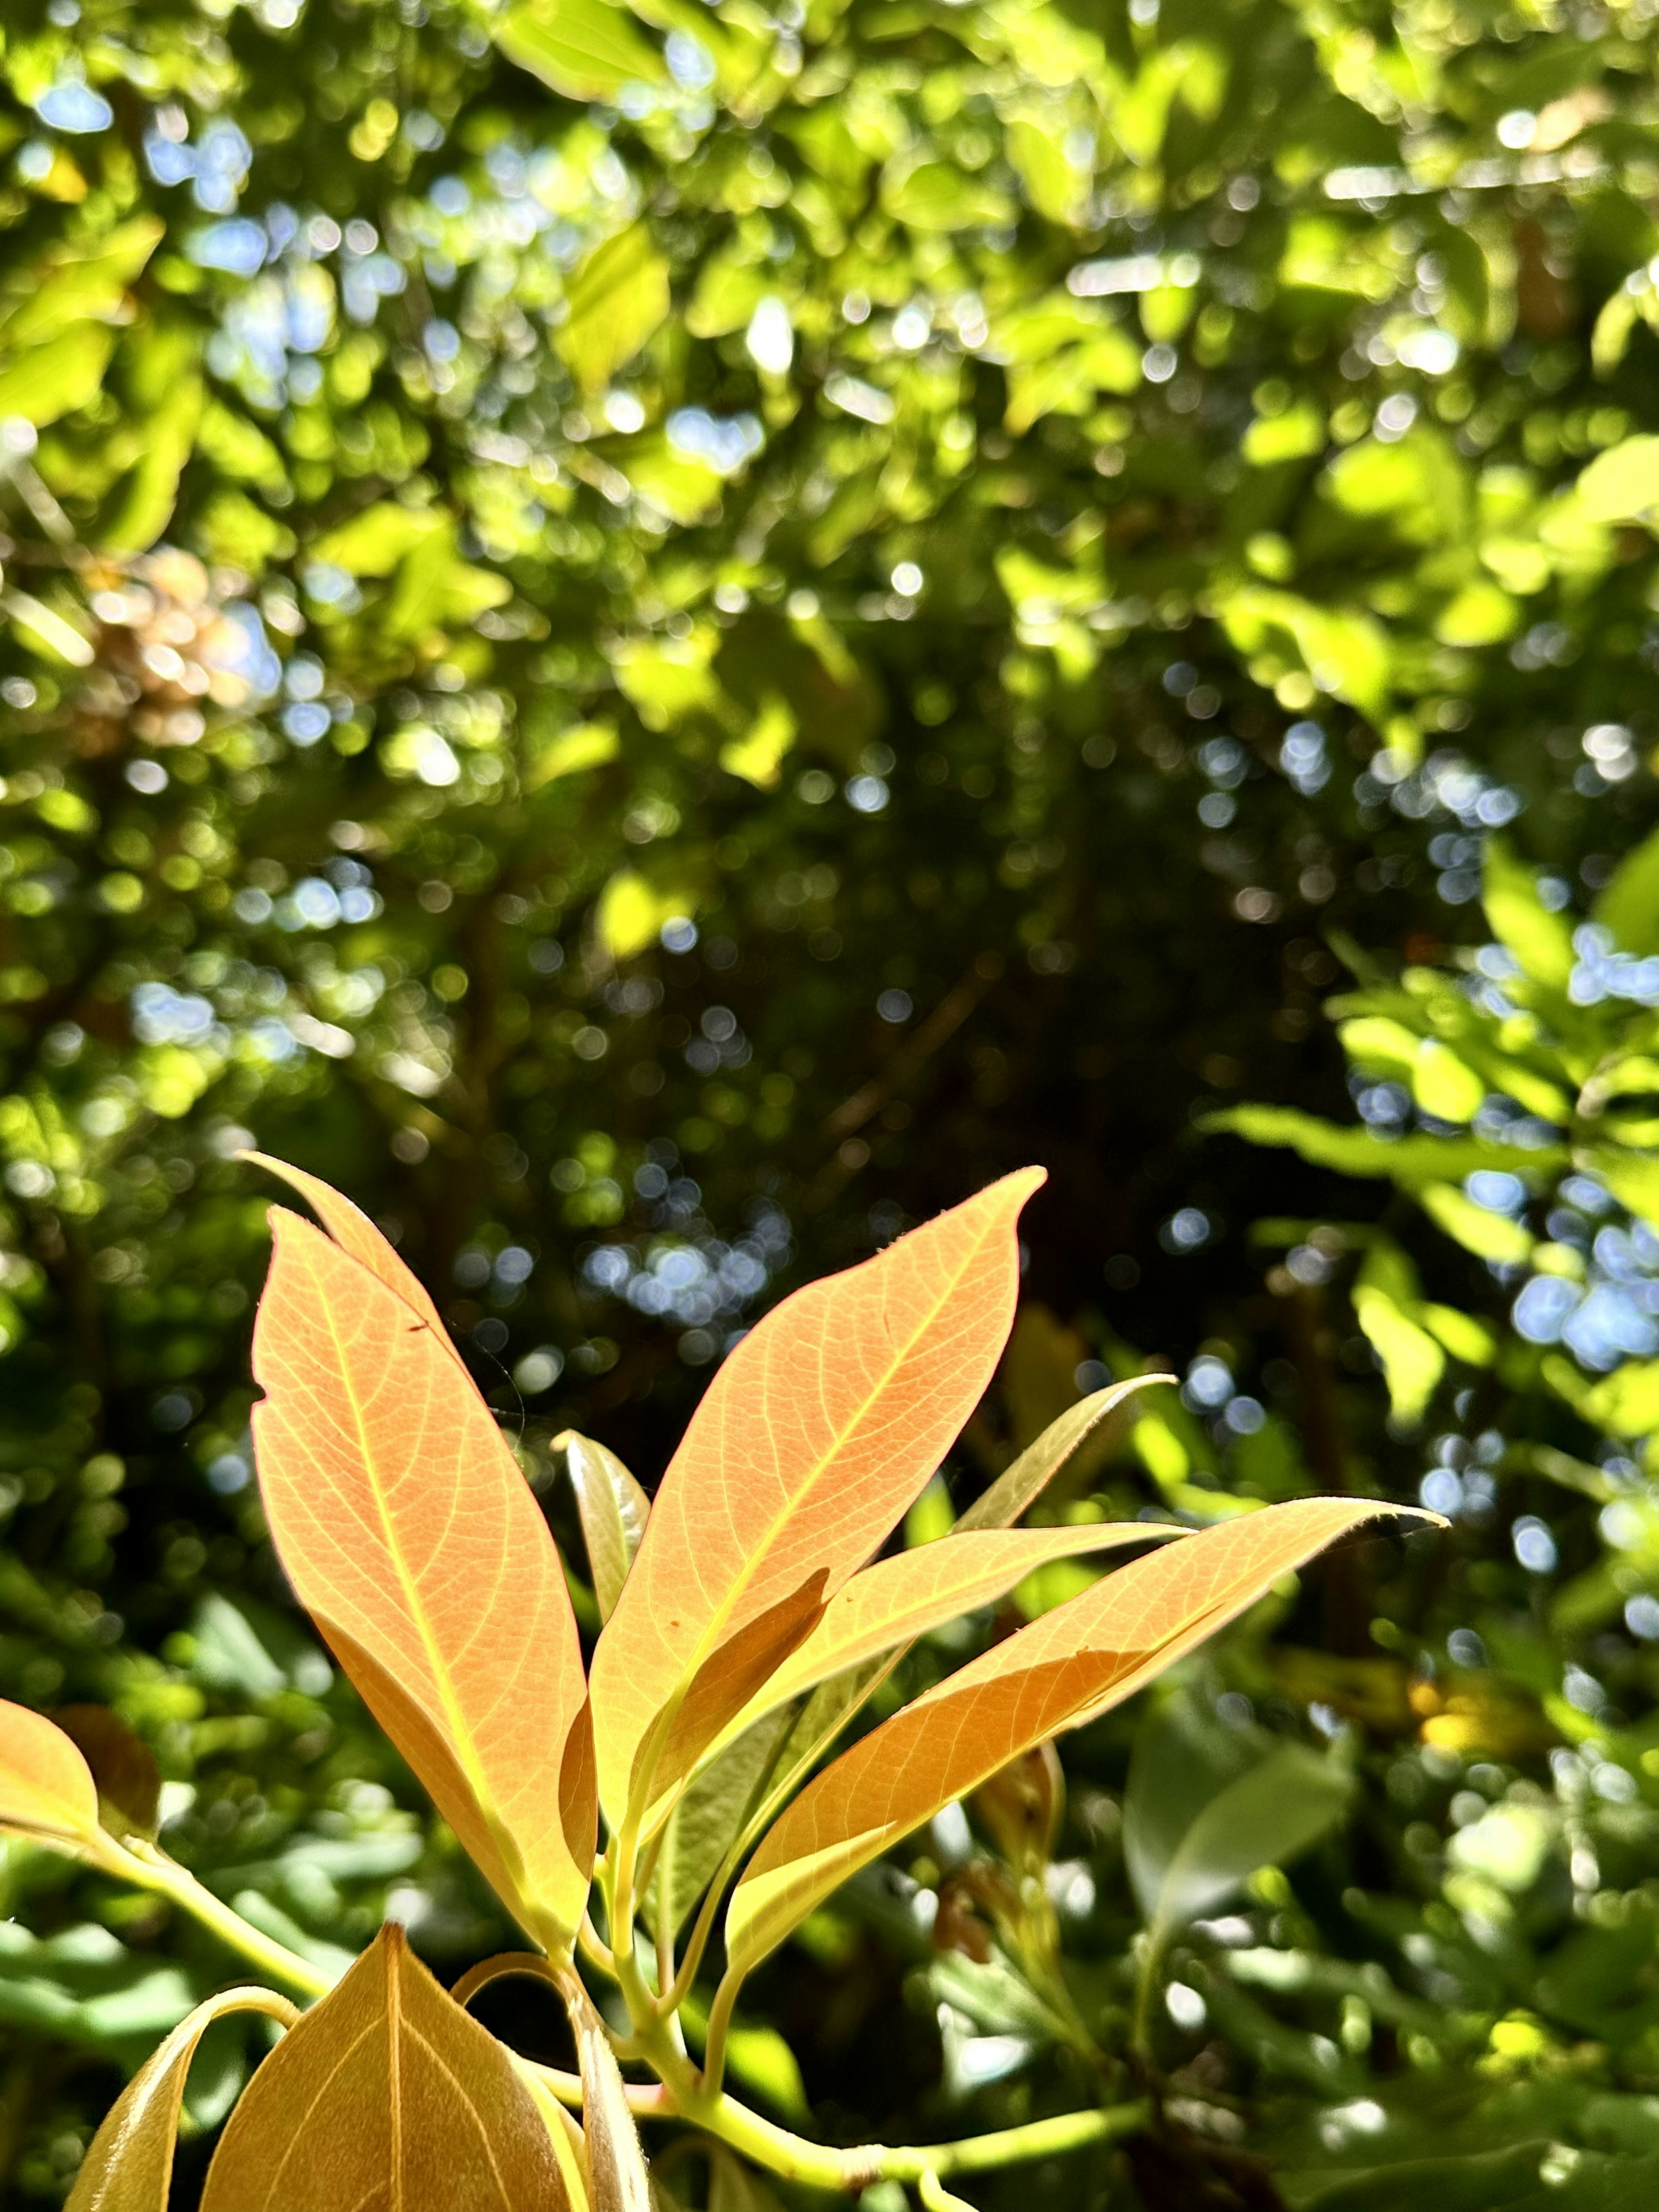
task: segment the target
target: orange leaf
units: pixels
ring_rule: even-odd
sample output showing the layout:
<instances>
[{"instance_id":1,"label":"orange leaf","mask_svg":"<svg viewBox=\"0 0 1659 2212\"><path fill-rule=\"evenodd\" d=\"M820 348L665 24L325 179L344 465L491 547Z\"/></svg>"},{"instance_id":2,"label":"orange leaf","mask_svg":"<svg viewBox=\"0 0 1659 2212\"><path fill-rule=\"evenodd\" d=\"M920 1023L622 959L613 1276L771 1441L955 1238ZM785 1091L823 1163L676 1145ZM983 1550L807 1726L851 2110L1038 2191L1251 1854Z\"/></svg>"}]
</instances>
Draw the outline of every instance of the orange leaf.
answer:
<instances>
[{"instance_id":1,"label":"orange leaf","mask_svg":"<svg viewBox=\"0 0 1659 2212\"><path fill-rule=\"evenodd\" d=\"M568 2198L545 2124L505 2049L453 2001L410 1951L402 1929L390 1923L331 1992L298 2020L258 2069L230 2118L211 2164L201 2202L204 2212L343 2212L343 2208L386 2208L394 2212L568 2212Z\"/></svg>"},{"instance_id":2,"label":"orange leaf","mask_svg":"<svg viewBox=\"0 0 1659 2212\"><path fill-rule=\"evenodd\" d=\"M852 1578L830 1604L817 1626L774 1674L730 1729L733 1735L769 1711L848 1668L1003 1596L1032 1571L1054 1560L1074 1558L1189 1532L1181 1527L1134 1522L1011 1530L992 1529L952 1535L873 1565Z\"/></svg>"},{"instance_id":3,"label":"orange leaf","mask_svg":"<svg viewBox=\"0 0 1659 2212\"><path fill-rule=\"evenodd\" d=\"M1031 1747L1096 1717L1142 1686L1338 1536L1383 1512L1413 1511L1367 1500L1316 1498L1273 1506L1210 1528L1136 1561L986 1652L861 1740L814 1780L767 1836L733 1893L726 1923L731 1978L742 1978L850 1874Z\"/></svg>"},{"instance_id":4,"label":"orange leaf","mask_svg":"<svg viewBox=\"0 0 1659 2212\"><path fill-rule=\"evenodd\" d=\"M585 1910L594 1834L592 1753L580 1649L560 1562L545 1523L491 1415L438 1329L374 1273L296 1216L272 1208L273 1257L254 1334L254 1370L266 1394L252 1417L261 1488L274 1539L291 1581L347 1672L475 1860L523 1925L553 1949L564 1948Z\"/></svg>"},{"instance_id":5,"label":"orange leaf","mask_svg":"<svg viewBox=\"0 0 1659 2212\"><path fill-rule=\"evenodd\" d=\"M0 1826L58 1838L95 1837L99 1832L97 1788L84 1756L67 1735L43 1715L0 1698Z\"/></svg>"},{"instance_id":6,"label":"orange leaf","mask_svg":"<svg viewBox=\"0 0 1659 2212\"><path fill-rule=\"evenodd\" d=\"M983 1391L1008 1334L1018 1277L1015 1219L1043 1172L1029 1169L1004 1180L849 1271L796 1291L742 1340L714 1377L662 1483L635 1565L597 1648L592 1676L601 1797L614 1824L667 1795L768 1676L814 1628L827 1601L870 1557L930 1477Z\"/></svg>"},{"instance_id":7,"label":"orange leaf","mask_svg":"<svg viewBox=\"0 0 1659 2212\"><path fill-rule=\"evenodd\" d=\"M398 1256L391 1243L359 1208L321 1179L273 1157L249 1150L236 1156L282 1178L307 1200L336 1243L361 1263L415 1310L465 1373L464 1364L428 1291Z\"/></svg>"}]
</instances>

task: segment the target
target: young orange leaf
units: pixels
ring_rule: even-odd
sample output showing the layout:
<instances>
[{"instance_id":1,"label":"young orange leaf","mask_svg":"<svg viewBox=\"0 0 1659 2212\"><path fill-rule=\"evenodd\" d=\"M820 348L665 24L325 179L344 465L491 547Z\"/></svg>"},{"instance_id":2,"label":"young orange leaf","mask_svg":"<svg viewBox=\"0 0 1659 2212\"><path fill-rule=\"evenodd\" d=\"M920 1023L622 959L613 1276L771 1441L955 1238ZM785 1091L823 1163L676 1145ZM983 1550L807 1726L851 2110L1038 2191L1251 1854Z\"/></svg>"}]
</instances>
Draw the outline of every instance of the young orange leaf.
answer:
<instances>
[{"instance_id":1,"label":"young orange leaf","mask_svg":"<svg viewBox=\"0 0 1659 2212\"><path fill-rule=\"evenodd\" d=\"M853 1577L831 1601L817 1626L778 1668L733 1725L734 1730L835 1675L1006 1595L1029 1573L1050 1562L1190 1533L1182 1527L1134 1522L1028 1529L988 1529L951 1536L877 1563Z\"/></svg>"},{"instance_id":2,"label":"young orange leaf","mask_svg":"<svg viewBox=\"0 0 1659 2212\"><path fill-rule=\"evenodd\" d=\"M277 1549L295 1588L365 1699L509 1909L550 1949L565 1948L584 1911L595 1833L592 1757L580 1647L559 1560L544 1519L489 1413L439 1331L370 1269L300 1218L273 1207L273 1260L254 1334L254 1370L266 1394L252 1416L262 1493Z\"/></svg>"},{"instance_id":3,"label":"young orange leaf","mask_svg":"<svg viewBox=\"0 0 1659 2212\"><path fill-rule=\"evenodd\" d=\"M237 1157L278 1176L307 1200L334 1241L415 1310L465 1373L465 1366L428 1291L397 1254L391 1243L356 1206L319 1178L275 1158L255 1152L245 1152Z\"/></svg>"},{"instance_id":4,"label":"young orange leaf","mask_svg":"<svg viewBox=\"0 0 1659 2212\"><path fill-rule=\"evenodd\" d=\"M506 2050L447 1995L410 1951L401 1929L390 1923L330 1994L301 2018L258 2069L231 2117L210 2166L202 2200L203 2212L338 2212L344 2207L386 2207L408 2212L568 2212L568 2202L546 2126Z\"/></svg>"},{"instance_id":5,"label":"young orange leaf","mask_svg":"<svg viewBox=\"0 0 1659 2212\"><path fill-rule=\"evenodd\" d=\"M564 1449L568 1472L577 1502L600 1621L610 1620L649 1521L650 1504L646 1493L623 1463L605 1447L570 1430L554 1439L555 1448Z\"/></svg>"},{"instance_id":6,"label":"young orange leaf","mask_svg":"<svg viewBox=\"0 0 1659 2212\"><path fill-rule=\"evenodd\" d=\"M734 1982L779 1944L821 1899L889 1846L1035 1744L1092 1718L1143 1685L1340 1534L1382 1513L1404 1510L1369 1500L1318 1498L1277 1505L1216 1525L1132 1564L986 1652L867 1735L815 1779L768 1834L733 1893L726 1923L730 1977Z\"/></svg>"},{"instance_id":7,"label":"young orange leaf","mask_svg":"<svg viewBox=\"0 0 1659 2212\"><path fill-rule=\"evenodd\" d=\"M984 1389L1008 1333L1018 1275L1014 1222L1042 1171L1014 1174L845 1273L805 1286L764 1318L731 1353L707 1393L663 1481L633 1571L597 1648L592 1673L596 1744L602 1799L613 1822L673 1786L775 1668L813 1629L829 1600L872 1554L925 1484Z\"/></svg>"},{"instance_id":8,"label":"young orange leaf","mask_svg":"<svg viewBox=\"0 0 1659 2212\"><path fill-rule=\"evenodd\" d=\"M0 1829L9 1828L58 1838L94 1837L99 1830L97 1789L85 1758L70 1737L48 1719L28 1709L0 1698Z\"/></svg>"},{"instance_id":9,"label":"young orange leaf","mask_svg":"<svg viewBox=\"0 0 1659 2212\"><path fill-rule=\"evenodd\" d=\"M236 1988L208 2000L173 2028L130 2082L101 2124L79 2167L64 2212L167 2212L183 2094L189 2069L203 2034L216 2020L234 2012L252 2010L266 2013L288 2026L299 2018L297 2008L285 1999L263 1989Z\"/></svg>"}]
</instances>

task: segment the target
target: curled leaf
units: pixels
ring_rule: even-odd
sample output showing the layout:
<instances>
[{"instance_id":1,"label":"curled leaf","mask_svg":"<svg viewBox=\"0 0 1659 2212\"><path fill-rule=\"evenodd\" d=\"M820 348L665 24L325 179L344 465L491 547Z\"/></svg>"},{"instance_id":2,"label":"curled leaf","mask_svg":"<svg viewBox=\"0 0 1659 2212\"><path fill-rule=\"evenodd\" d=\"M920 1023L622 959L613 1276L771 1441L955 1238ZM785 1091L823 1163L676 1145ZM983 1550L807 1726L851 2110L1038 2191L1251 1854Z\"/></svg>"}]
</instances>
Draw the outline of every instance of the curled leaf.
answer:
<instances>
[{"instance_id":1,"label":"curled leaf","mask_svg":"<svg viewBox=\"0 0 1659 2212\"><path fill-rule=\"evenodd\" d=\"M198 2007L173 2028L129 2083L101 2124L78 2170L64 2212L167 2212L182 2099L190 2067L204 2033L216 2020L237 2012L258 2010L289 2027L301 2015L287 1999L259 1988L238 1988L222 1993Z\"/></svg>"},{"instance_id":2,"label":"curled leaf","mask_svg":"<svg viewBox=\"0 0 1659 2212\"><path fill-rule=\"evenodd\" d=\"M650 1516L650 1501L625 1464L605 1447L570 1430L554 1439L554 1449L563 1449L567 1469L578 1506L601 1622L611 1617Z\"/></svg>"}]
</instances>

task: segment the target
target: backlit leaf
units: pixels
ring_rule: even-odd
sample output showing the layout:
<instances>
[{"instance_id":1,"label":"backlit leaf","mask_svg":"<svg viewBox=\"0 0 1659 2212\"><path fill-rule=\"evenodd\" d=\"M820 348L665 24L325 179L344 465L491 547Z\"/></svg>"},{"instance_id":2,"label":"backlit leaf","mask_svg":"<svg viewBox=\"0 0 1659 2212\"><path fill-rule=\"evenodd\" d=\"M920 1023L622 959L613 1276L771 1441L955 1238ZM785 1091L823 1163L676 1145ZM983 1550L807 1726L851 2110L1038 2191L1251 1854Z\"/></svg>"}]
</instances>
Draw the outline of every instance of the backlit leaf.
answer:
<instances>
[{"instance_id":1,"label":"backlit leaf","mask_svg":"<svg viewBox=\"0 0 1659 2212\"><path fill-rule=\"evenodd\" d=\"M57 1838L95 1836L99 1825L96 1787L84 1756L67 1735L49 1720L27 1708L0 1698L0 1827Z\"/></svg>"},{"instance_id":2,"label":"backlit leaf","mask_svg":"<svg viewBox=\"0 0 1659 2212\"><path fill-rule=\"evenodd\" d=\"M556 334L557 349L585 392L602 391L614 372L632 357L666 318L670 305L669 265L654 246L646 224L639 223L605 241L574 273L567 283L568 318Z\"/></svg>"},{"instance_id":3,"label":"backlit leaf","mask_svg":"<svg viewBox=\"0 0 1659 2212\"><path fill-rule=\"evenodd\" d=\"M1484 854L1482 901L1488 921L1498 940L1512 953L1525 975L1533 981L1556 988L1565 988L1576 961L1568 918L1546 908L1540 896L1533 871L1519 860L1500 836L1488 838ZM1609 897L1616 886L1608 885Z\"/></svg>"},{"instance_id":4,"label":"backlit leaf","mask_svg":"<svg viewBox=\"0 0 1659 2212\"><path fill-rule=\"evenodd\" d=\"M294 1586L367 1701L510 1910L544 1942L557 1949L580 1921L588 1887L595 1814L580 1653L560 1563L544 1521L492 1418L441 1333L367 1266L299 1218L272 1208L272 1264L254 1335L254 1367L266 1395L252 1415L262 1494L277 1549Z\"/></svg>"},{"instance_id":5,"label":"backlit leaf","mask_svg":"<svg viewBox=\"0 0 1659 2212\"><path fill-rule=\"evenodd\" d=\"M649 2188L642 2152L614 2051L604 2023L573 1968L560 1979L574 2039L583 2093L583 2132L592 2212L651 2212Z\"/></svg>"},{"instance_id":6,"label":"backlit leaf","mask_svg":"<svg viewBox=\"0 0 1659 2212\"><path fill-rule=\"evenodd\" d=\"M767 1316L732 1352L702 1401L661 1485L634 1569L596 1652L592 1675L602 1800L615 1820L651 1784L668 1790L816 1624L828 1601L872 1554L929 1478L985 1388L1008 1334L1018 1275L1014 1222L1042 1171L1010 1176L850 1271L805 1287Z\"/></svg>"},{"instance_id":7,"label":"backlit leaf","mask_svg":"<svg viewBox=\"0 0 1659 2212\"><path fill-rule=\"evenodd\" d=\"M313 1208L334 1242L404 1301L447 1347L454 1348L437 1310L425 1288L397 1255L390 1243L357 1206L321 1179L271 1156L249 1151L238 1157L280 1177L301 1195Z\"/></svg>"},{"instance_id":8,"label":"backlit leaf","mask_svg":"<svg viewBox=\"0 0 1659 2212\"><path fill-rule=\"evenodd\" d=\"M1315 1498L1274 1506L1213 1526L1132 1565L996 1645L867 1735L813 1782L768 1834L734 1893L726 1922L731 1972L744 1974L851 1874L1034 1744L1095 1717L1130 1694L1252 1603L1279 1577L1301 1565L1334 1539L1391 1508L1372 1500Z\"/></svg>"},{"instance_id":9,"label":"backlit leaf","mask_svg":"<svg viewBox=\"0 0 1659 2212\"><path fill-rule=\"evenodd\" d=\"M877 1563L853 1577L830 1603L819 1624L770 1677L745 1712L749 1719L895 1647L1006 1595L1028 1574L1056 1559L1070 1559L1187 1531L1136 1522L1034 1529L990 1529L957 1534Z\"/></svg>"},{"instance_id":10,"label":"backlit leaf","mask_svg":"<svg viewBox=\"0 0 1659 2212\"><path fill-rule=\"evenodd\" d=\"M585 101L614 98L628 83L659 83L665 75L661 57L642 36L628 9L608 0L525 0L509 9L495 29L495 41L509 59L567 98Z\"/></svg>"},{"instance_id":11,"label":"backlit leaf","mask_svg":"<svg viewBox=\"0 0 1659 2212\"><path fill-rule=\"evenodd\" d=\"M745 1728L693 1777L668 1820L642 1915L647 1928L655 1930L659 1901L665 1894L672 1926L678 1932L770 1788L780 1756L791 1733L793 1716L780 1706Z\"/></svg>"},{"instance_id":12,"label":"backlit leaf","mask_svg":"<svg viewBox=\"0 0 1659 2212\"><path fill-rule=\"evenodd\" d=\"M410 1952L401 1927L389 1923L337 1987L298 2021L258 2069L232 2115L210 2168L202 2212L336 2212L345 2207L386 2206L398 2212L565 2212L568 2203L545 2125L505 2049L448 1996Z\"/></svg>"},{"instance_id":13,"label":"backlit leaf","mask_svg":"<svg viewBox=\"0 0 1659 2212\"><path fill-rule=\"evenodd\" d=\"M177 2134L186 2078L201 2039L214 2021L237 2012L259 2011L289 2025L299 2018L297 2008L273 1992L245 1986L218 1994L192 2011L163 2040L130 2082L101 2124L77 2171L64 2212L167 2212Z\"/></svg>"},{"instance_id":14,"label":"backlit leaf","mask_svg":"<svg viewBox=\"0 0 1659 2212\"><path fill-rule=\"evenodd\" d=\"M1176 1378L1162 1373L1132 1377L1088 1395L1058 1417L956 1521L956 1533L1012 1528L1099 1424L1134 1393L1154 1384L1171 1384Z\"/></svg>"},{"instance_id":15,"label":"backlit leaf","mask_svg":"<svg viewBox=\"0 0 1659 2212\"><path fill-rule=\"evenodd\" d=\"M567 1469L578 1504L595 1595L602 1621L610 1619L649 1520L650 1501L626 1466L604 1446L568 1430L555 1440L555 1448L564 1449Z\"/></svg>"},{"instance_id":16,"label":"backlit leaf","mask_svg":"<svg viewBox=\"0 0 1659 2212\"><path fill-rule=\"evenodd\" d=\"M1595 903L1595 920L1610 931L1622 949L1644 957L1659 950L1659 831L1655 831L1636 846L1620 865Z\"/></svg>"}]
</instances>

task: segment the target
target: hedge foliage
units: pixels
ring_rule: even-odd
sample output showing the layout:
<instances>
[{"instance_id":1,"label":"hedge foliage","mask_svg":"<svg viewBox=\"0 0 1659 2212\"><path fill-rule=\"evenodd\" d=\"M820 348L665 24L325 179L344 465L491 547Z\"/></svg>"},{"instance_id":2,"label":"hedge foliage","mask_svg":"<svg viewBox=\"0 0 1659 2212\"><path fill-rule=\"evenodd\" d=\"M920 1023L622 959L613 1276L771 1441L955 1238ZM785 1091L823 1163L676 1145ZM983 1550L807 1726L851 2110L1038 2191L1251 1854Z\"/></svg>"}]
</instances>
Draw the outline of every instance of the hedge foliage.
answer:
<instances>
[{"instance_id":1,"label":"hedge foliage","mask_svg":"<svg viewBox=\"0 0 1659 2212\"><path fill-rule=\"evenodd\" d=\"M14 0L0 36L1 739L0 1690L41 1706L112 1701L161 1759L171 1848L301 1948L359 1943L391 1904L447 1972L498 1944L490 1905L286 1606L250 1480L246 1344L269 1195L234 1156L253 1139L350 1188L441 1295L563 1536L573 1524L553 1438L574 1424L653 1474L729 1334L790 1283L850 1261L1008 1166L1043 1160L1024 1315L1001 1387L946 1474L960 1500L1080 1389L1158 1355L1186 1376L1057 1511L1213 1516L1315 1487L1424 1498L1452 1533L1350 1555L1213 1654L1173 1701L1067 1748L1072 1804L1046 1876L1066 1954L1007 1901L1025 1832L989 1805L846 1899L753 1993L750 2085L845 2140L1055 2108L1146 2064L1167 2087L1165 2130L1109 2158L984 2183L983 2203L1384 2207L1635 2203L1658 2173L1659 1515L1644 1447L1659 1416L1659 860L1655 853L1659 167L1654 9L1483 0ZM204 1940L12 1845L0 1867L0 2165L21 2203L55 2203L123 2067L225 1972ZM1226 1789L1277 1758L1287 1813L1256 1874L1176 1914L1147 1837L1226 1828ZM229 2039L191 2091L210 2128L249 2054ZM1158 1996L1135 2057L1133 1936L1146 1922L1169 1936L1140 1978Z\"/></svg>"}]
</instances>

